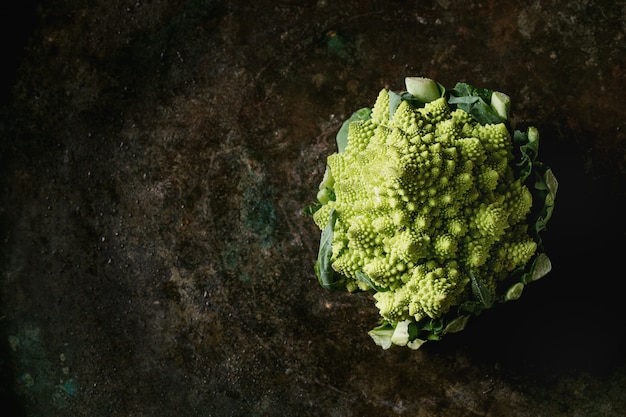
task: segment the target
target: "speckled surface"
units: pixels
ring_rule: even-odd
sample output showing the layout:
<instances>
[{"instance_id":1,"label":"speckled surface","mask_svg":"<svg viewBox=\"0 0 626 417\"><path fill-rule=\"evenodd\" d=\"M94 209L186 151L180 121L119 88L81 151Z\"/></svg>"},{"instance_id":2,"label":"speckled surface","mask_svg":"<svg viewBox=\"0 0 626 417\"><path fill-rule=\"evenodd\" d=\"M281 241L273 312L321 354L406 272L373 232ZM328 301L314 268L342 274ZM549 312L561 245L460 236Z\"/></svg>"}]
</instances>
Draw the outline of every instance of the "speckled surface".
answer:
<instances>
[{"instance_id":1,"label":"speckled surface","mask_svg":"<svg viewBox=\"0 0 626 417\"><path fill-rule=\"evenodd\" d=\"M534 416L614 416L626 414L625 314L619 291L625 236L624 209L626 5L625 1L537 1L530 5L505 1L256 1L65 1L28 6L6 15L23 23L17 33L4 29L13 75L4 79L0 125L0 218L1 222L0 333L3 402L19 416ZM380 350L366 334L379 317L370 297L322 290L312 270L320 232L300 210L312 200L341 122L354 110L371 104L382 86L400 90L405 75L427 75L450 87L458 80L507 92L513 99L514 126L536 125L543 134L542 159L552 167L560 182L557 210L544 239L555 270L528 289L520 300L479 317L462 333L418 350Z\"/></svg>"}]
</instances>

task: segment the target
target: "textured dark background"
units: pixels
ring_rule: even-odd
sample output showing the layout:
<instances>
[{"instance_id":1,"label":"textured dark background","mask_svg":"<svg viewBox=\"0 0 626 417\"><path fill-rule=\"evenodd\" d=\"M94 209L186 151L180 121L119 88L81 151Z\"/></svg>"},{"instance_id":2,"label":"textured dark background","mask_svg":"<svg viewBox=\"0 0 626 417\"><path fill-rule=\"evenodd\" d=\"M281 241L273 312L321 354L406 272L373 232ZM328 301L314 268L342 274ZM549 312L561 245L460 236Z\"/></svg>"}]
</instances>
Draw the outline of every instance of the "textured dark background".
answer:
<instances>
[{"instance_id":1,"label":"textured dark background","mask_svg":"<svg viewBox=\"0 0 626 417\"><path fill-rule=\"evenodd\" d=\"M625 223L624 219L626 2L622 1L420 1L170 1L66 0L21 3L2 12L3 76L0 115L0 351L2 407L20 416L611 416L626 415L625 309L623 300ZM544 237L554 272L526 289L522 298L473 319L466 331L413 352L406 349L379 350L366 334L379 318L369 296L324 291L312 271L320 233L300 209L312 202L339 125L354 110L372 104L380 88L402 89L405 75L429 75L450 88L458 80L507 92L513 99L514 127L538 126L542 135L542 160L552 167L560 182L556 213Z\"/></svg>"}]
</instances>

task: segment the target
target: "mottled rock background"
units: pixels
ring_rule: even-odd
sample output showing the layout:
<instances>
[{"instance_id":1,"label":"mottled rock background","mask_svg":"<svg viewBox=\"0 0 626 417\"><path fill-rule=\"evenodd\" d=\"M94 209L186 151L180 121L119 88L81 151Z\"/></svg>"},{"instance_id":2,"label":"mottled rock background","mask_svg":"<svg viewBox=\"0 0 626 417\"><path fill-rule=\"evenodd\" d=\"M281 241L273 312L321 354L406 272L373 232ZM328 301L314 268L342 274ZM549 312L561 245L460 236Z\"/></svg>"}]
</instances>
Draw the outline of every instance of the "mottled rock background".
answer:
<instances>
[{"instance_id":1,"label":"mottled rock background","mask_svg":"<svg viewBox=\"0 0 626 417\"><path fill-rule=\"evenodd\" d=\"M626 1L519 1L368 1L68 0L26 2L3 13L3 68L0 132L0 348L2 407L19 416L566 416L617 416L626 414L625 318L622 292L625 227L624 217ZM405 75L429 75L450 88L458 80L507 92L513 98L514 127L538 126L542 134L542 160L552 167L560 182L557 210L544 239L555 268L549 276L527 288L522 298L474 319L466 331L415 352L403 349L379 350L366 334L379 318L368 295L328 292L319 287L312 269L320 233L300 209L312 202L340 123L358 108L371 105L381 87L402 89Z\"/></svg>"}]
</instances>

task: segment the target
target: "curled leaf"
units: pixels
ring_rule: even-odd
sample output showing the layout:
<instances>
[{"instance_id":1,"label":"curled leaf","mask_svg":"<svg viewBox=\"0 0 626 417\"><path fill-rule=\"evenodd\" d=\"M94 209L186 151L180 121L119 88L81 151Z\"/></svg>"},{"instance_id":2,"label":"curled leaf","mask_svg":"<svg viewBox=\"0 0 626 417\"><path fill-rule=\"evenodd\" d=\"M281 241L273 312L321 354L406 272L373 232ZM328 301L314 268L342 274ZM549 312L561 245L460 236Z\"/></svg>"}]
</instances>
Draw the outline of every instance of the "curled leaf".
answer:
<instances>
[{"instance_id":1,"label":"curled leaf","mask_svg":"<svg viewBox=\"0 0 626 417\"><path fill-rule=\"evenodd\" d=\"M336 210L332 209L329 216L329 220L326 227L321 233L320 246L318 254L318 258L314 268L321 286L326 289L335 289L339 288L337 277L338 276L333 269L331 261L332 253L332 242L335 224L338 216Z\"/></svg>"},{"instance_id":2,"label":"curled leaf","mask_svg":"<svg viewBox=\"0 0 626 417\"><path fill-rule=\"evenodd\" d=\"M375 328L368 332L369 335L377 345L386 350L390 348L393 344L391 338L395 330L393 326L387 322Z\"/></svg>"},{"instance_id":3,"label":"curled leaf","mask_svg":"<svg viewBox=\"0 0 626 417\"><path fill-rule=\"evenodd\" d=\"M405 346L409 341L410 336L409 335L409 326L412 322L412 320L404 320L397 323L394 331L390 339L393 344L400 346Z\"/></svg>"}]
</instances>

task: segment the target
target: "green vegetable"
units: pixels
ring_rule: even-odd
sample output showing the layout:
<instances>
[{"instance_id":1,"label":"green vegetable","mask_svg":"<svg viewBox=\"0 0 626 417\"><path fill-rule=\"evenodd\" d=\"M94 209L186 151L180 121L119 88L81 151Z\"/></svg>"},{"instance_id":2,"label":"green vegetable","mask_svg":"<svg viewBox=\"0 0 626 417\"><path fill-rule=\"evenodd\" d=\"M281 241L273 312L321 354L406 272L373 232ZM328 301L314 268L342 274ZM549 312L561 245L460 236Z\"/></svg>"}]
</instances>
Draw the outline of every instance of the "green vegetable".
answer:
<instances>
[{"instance_id":1,"label":"green vegetable","mask_svg":"<svg viewBox=\"0 0 626 417\"><path fill-rule=\"evenodd\" d=\"M438 340L445 334L463 330L469 318L499 303L519 299L526 284L541 278L551 270L551 263L544 251L540 235L552 215L558 184L551 170L537 159L539 136L536 128L511 133L507 125L511 101L506 94L459 83L448 92L438 82L422 77L408 77L406 83L407 91L398 93L382 89L373 107L358 110L343 126L337 135L338 151L327 158L327 169L317 194L317 203L308 210L322 232L318 259L315 268L320 283L324 288L372 292L382 318L380 325L369 333L374 342L386 349L396 344L416 349L429 340Z\"/></svg>"}]
</instances>

